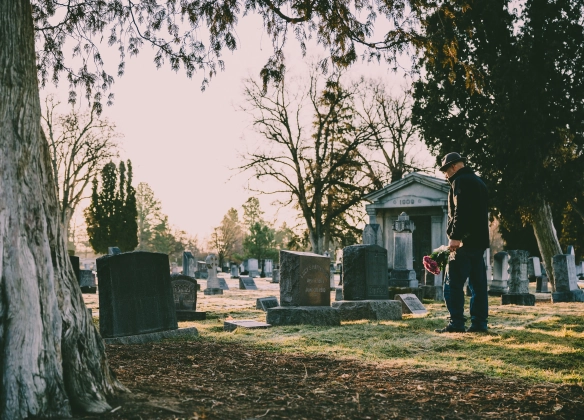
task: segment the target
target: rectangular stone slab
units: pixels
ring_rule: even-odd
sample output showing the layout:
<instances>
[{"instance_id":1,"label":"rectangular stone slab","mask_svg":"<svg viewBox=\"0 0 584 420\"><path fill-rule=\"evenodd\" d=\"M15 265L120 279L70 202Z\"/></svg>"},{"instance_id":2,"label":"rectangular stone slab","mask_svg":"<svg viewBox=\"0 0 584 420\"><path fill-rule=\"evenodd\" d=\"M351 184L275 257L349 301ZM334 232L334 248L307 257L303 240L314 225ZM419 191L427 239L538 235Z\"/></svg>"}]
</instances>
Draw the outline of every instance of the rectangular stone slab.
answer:
<instances>
[{"instance_id":1,"label":"rectangular stone slab","mask_svg":"<svg viewBox=\"0 0 584 420\"><path fill-rule=\"evenodd\" d=\"M247 277L243 276L239 278L239 289L244 290L258 290L256 285L255 282L252 277L247 276Z\"/></svg>"},{"instance_id":2,"label":"rectangular stone slab","mask_svg":"<svg viewBox=\"0 0 584 420\"><path fill-rule=\"evenodd\" d=\"M305 325L328 326L340 326L341 319L339 310L330 307L320 306L280 307L268 309L266 319L268 323L275 326L290 325Z\"/></svg>"},{"instance_id":3,"label":"rectangular stone slab","mask_svg":"<svg viewBox=\"0 0 584 420\"><path fill-rule=\"evenodd\" d=\"M280 301L282 306L323 306L330 307L330 258L309 252L280 251Z\"/></svg>"},{"instance_id":4,"label":"rectangular stone slab","mask_svg":"<svg viewBox=\"0 0 584 420\"><path fill-rule=\"evenodd\" d=\"M353 245L343 248L343 295L345 300L378 300L389 299L388 282L388 273L387 250L378 245Z\"/></svg>"},{"instance_id":5,"label":"rectangular stone slab","mask_svg":"<svg viewBox=\"0 0 584 420\"><path fill-rule=\"evenodd\" d=\"M271 327L271 325L267 323L260 322L252 320L232 320L228 321L224 321L224 331L233 331L238 328L253 329L265 329Z\"/></svg>"},{"instance_id":6,"label":"rectangular stone slab","mask_svg":"<svg viewBox=\"0 0 584 420\"><path fill-rule=\"evenodd\" d=\"M336 301L332 303L332 307L338 309L340 313L342 321L363 320L361 319L374 320L402 320L402 303L394 300L362 300L360 301Z\"/></svg>"},{"instance_id":7,"label":"rectangular stone slab","mask_svg":"<svg viewBox=\"0 0 584 420\"><path fill-rule=\"evenodd\" d=\"M260 298L256 299L256 309L260 309L264 311L265 312L270 308L279 306L279 304L277 298L273 296L268 297Z\"/></svg>"},{"instance_id":8,"label":"rectangular stone slab","mask_svg":"<svg viewBox=\"0 0 584 420\"><path fill-rule=\"evenodd\" d=\"M167 254L137 251L113 255L108 255L97 259L97 269L99 282L100 330L102 337L109 338L141 334L174 329L178 328L175 310L173 293L171 284L169 263Z\"/></svg>"},{"instance_id":9,"label":"rectangular stone slab","mask_svg":"<svg viewBox=\"0 0 584 420\"><path fill-rule=\"evenodd\" d=\"M402 302L402 307L403 313L409 313L419 315L428 313L426 309L418 298L415 294L399 294L395 296L395 299Z\"/></svg>"}]
</instances>

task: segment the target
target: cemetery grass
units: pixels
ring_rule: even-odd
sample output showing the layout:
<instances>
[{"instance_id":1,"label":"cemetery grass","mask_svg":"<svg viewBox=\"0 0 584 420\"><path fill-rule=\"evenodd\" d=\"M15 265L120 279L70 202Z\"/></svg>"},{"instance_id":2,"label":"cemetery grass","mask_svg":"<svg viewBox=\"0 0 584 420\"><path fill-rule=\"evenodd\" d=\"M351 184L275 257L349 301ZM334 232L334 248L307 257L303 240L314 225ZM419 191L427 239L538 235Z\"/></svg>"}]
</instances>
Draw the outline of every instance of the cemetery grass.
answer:
<instances>
[{"instance_id":1,"label":"cemetery grass","mask_svg":"<svg viewBox=\"0 0 584 420\"><path fill-rule=\"evenodd\" d=\"M402 321L372 321L344 322L342 327L287 326L261 330L223 331L223 320L231 318L265 321L265 313L255 309L255 298L270 295L264 289L256 292L230 290L220 297L199 296L198 310L207 311L207 321L179 323L181 327L196 326L201 334L197 339L167 340L163 342L130 346L107 346L108 357L115 374L133 392L113 401L116 411L104 417L111 418L305 419L352 418L560 418L571 419L584 417L584 305L540 303L533 307L500 306L500 298L490 297L490 332L486 334L437 334L432 331L445 325L447 312L443 304L425 300L429 315L422 317L405 316Z\"/></svg>"}]
</instances>

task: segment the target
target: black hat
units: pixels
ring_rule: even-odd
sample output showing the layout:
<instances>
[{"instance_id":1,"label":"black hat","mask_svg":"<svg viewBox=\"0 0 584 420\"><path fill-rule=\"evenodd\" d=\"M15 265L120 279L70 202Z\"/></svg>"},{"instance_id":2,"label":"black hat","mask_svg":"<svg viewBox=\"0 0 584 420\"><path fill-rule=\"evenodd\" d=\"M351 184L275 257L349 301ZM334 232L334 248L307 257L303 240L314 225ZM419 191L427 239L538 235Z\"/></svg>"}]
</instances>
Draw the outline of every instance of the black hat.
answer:
<instances>
[{"instance_id":1,"label":"black hat","mask_svg":"<svg viewBox=\"0 0 584 420\"><path fill-rule=\"evenodd\" d=\"M459 162L466 162L466 159L460 156L460 154L455 152L452 152L447 154L443 157L440 169L441 172L444 172L447 167L452 164Z\"/></svg>"}]
</instances>

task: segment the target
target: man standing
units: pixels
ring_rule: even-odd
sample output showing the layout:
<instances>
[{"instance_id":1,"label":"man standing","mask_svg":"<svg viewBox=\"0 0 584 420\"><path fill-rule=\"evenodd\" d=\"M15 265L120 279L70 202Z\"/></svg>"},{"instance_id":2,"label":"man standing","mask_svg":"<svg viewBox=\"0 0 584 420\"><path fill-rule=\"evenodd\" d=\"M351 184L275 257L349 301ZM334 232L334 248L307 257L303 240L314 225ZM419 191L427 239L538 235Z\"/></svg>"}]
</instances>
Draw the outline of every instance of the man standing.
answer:
<instances>
[{"instance_id":1,"label":"man standing","mask_svg":"<svg viewBox=\"0 0 584 420\"><path fill-rule=\"evenodd\" d=\"M450 314L450 322L445 328L434 330L439 333L464 332L487 332L488 302L486 270L483 256L485 249L489 247L488 208L488 196L486 187L482 180L469 168L465 166L465 159L457 153L449 153L443 157L440 171L444 173L450 184L450 188L448 196L448 221L447 234L449 238L450 258L444 281L444 298ZM468 277L471 294L470 303L471 326L465 331L464 302L464 285Z\"/></svg>"}]
</instances>

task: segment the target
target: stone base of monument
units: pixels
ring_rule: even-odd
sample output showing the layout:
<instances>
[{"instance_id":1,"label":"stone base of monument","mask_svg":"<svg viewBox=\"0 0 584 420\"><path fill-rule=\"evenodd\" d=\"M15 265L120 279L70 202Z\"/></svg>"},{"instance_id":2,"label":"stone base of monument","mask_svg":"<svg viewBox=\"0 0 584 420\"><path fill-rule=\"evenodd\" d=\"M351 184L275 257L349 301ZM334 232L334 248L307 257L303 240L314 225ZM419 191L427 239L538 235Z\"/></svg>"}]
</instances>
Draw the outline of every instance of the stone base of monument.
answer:
<instances>
[{"instance_id":1,"label":"stone base of monument","mask_svg":"<svg viewBox=\"0 0 584 420\"><path fill-rule=\"evenodd\" d=\"M189 310L176 310L176 313L177 321L189 321L206 320L206 312L195 311Z\"/></svg>"},{"instance_id":2,"label":"stone base of monument","mask_svg":"<svg viewBox=\"0 0 584 420\"><path fill-rule=\"evenodd\" d=\"M534 306L536 299L535 295L527 293L509 293L507 294L502 294L502 305L507 305L514 304L512 305L530 306Z\"/></svg>"},{"instance_id":3,"label":"stone base of monument","mask_svg":"<svg viewBox=\"0 0 584 420\"><path fill-rule=\"evenodd\" d=\"M271 327L271 325L267 323L260 322L252 320L233 320L229 321L224 321L224 331L229 331L227 332L233 331L238 328L251 329L265 329Z\"/></svg>"},{"instance_id":4,"label":"stone base of monument","mask_svg":"<svg viewBox=\"0 0 584 420\"><path fill-rule=\"evenodd\" d=\"M423 298L438 301L444 301L443 291L443 287L441 286L437 286L436 286L425 285L420 287L423 291Z\"/></svg>"},{"instance_id":5,"label":"stone base of monument","mask_svg":"<svg viewBox=\"0 0 584 420\"><path fill-rule=\"evenodd\" d=\"M95 294L97 290L97 287L86 286L82 286L81 289L82 293L87 294Z\"/></svg>"},{"instance_id":6,"label":"stone base of monument","mask_svg":"<svg viewBox=\"0 0 584 420\"><path fill-rule=\"evenodd\" d=\"M329 306L309 306L287 307L280 306L268 309L266 319L267 323L275 326L292 325L306 325L329 326L340 326L341 318L339 311Z\"/></svg>"},{"instance_id":7,"label":"stone base of monument","mask_svg":"<svg viewBox=\"0 0 584 420\"><path fill-rule=\"evenodd\" d=\"M332 302L332 307L337 309L340 313L341 320L343 321L364 320L402 320L402 307L401 303L394 300L373 300L351 301L341 301Z\"/></svg>"},{"instance_id":8,"label":"stone base of monument","mask_svg":"<svg viewBox=\"0 0 584 420\"><path fill-rule=\"evenodd\" d=\"M412 293L416 295L420 301L422 301L424 297L424 289L420 287L413 288L411 287L394 287L390 286L389 289L389 299L391 300L395 300L395 295Z\"/></svg>"},{"instance_id":9,"label":"stone base of monument","mask_svg":"<svg viewBox=\"0 0 584 420\"><path fill-rule=\"evenodd\" d=\"M204 291L204 295L222 295L223 293L223 289L219 288L206 288Z\"/></svg>"},{"instance_id":10,"label":"stone base of monument","mask_svg":"<svg viewBox=\"0 0 584 420\"><path fill-rule=\"evenodd\" d=\"M489 288L488 293L489 296L501 296L508 293L509 289L506 281L499 280L493 279Z\"/></svg>"},{"instance_id":11,"label":"stone base of monument","mask_svg":"<svg viewBox=\"0 0 584 420\"><path fill-rule=\"evenodd\" d=\"M198 330L194 327L187 328L178 328L180 329L162 331L158 332L111 338L102 338L106 344L121 344L125 345L130 344L139 344L158 341L168 338L183 337L187 336L194 337L198 336Z\"/></svg>"},{"instance_id":12,"label":"stone base of monument","mask_svg":"<svg viewBox=\"0 0 584 420\"><path fill-rule=\"evenodd\" d=\"M573 290L566 292L552 292L552 303L567 302L584 302L584 290L580 289Z\"/></svg>"}]
</instances>

